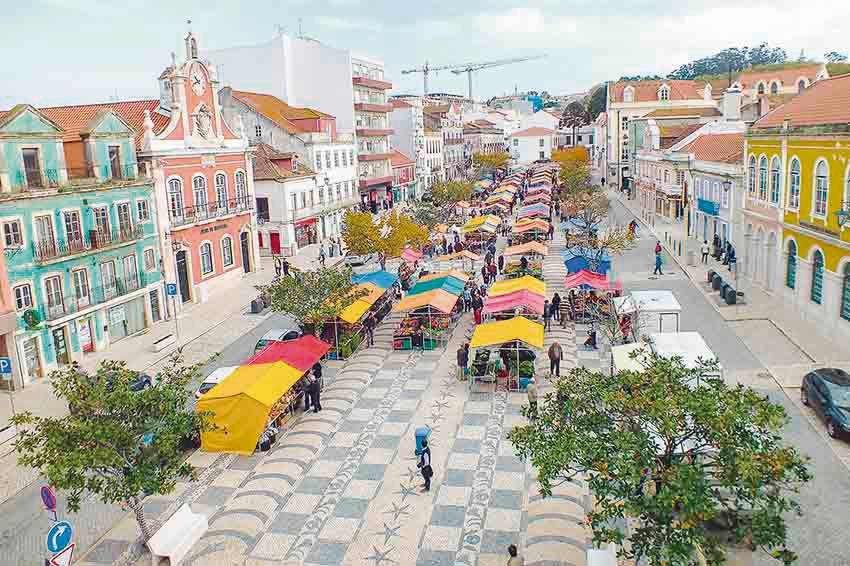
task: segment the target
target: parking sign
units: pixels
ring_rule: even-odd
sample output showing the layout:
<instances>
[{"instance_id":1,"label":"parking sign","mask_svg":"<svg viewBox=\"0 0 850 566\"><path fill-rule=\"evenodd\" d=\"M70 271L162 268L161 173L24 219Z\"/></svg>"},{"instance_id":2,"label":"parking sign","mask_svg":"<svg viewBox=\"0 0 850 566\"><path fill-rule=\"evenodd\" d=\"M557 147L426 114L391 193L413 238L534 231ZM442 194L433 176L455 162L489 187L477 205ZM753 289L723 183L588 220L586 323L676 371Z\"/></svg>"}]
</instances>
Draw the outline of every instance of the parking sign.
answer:
<instances>
[{"instance_id":1,"label":"parking sign","mask_svg":"<svg viewBox=\"0 0 850 566\"><path fill-rule=\"evenodd\" d=\"M0 357L0 374L5 378L10 378L12 373L12 365L10 357Z\"/></svg>"},{"instance_id":2,"label":"parking sign","mask_svg":"<svg viewBox=\"0 0 850 566\"><path fill-rule=\"evenodd\" d=\"M166 294L169 296L176 296L177 294L177 284L175 283L167 283L166 286Z\"/></svg>"}]
</instances>

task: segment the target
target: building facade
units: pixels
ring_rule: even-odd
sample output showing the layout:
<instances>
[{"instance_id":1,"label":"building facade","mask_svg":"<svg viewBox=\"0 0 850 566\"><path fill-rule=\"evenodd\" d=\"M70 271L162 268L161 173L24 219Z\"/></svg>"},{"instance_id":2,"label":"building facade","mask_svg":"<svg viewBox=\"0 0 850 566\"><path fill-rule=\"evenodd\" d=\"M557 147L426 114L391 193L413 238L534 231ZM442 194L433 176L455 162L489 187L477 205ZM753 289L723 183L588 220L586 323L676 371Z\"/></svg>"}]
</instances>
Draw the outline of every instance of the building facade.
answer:
<instances>
[{"instance_id":1,"label":"building facade","mask_svg":"<svg viewBox=\"0 0 850 566\"><path fill-rule=\"evenodd\" d=\"M394 178L393 187L394 198L396 202L404 202L416 198L416 175L415 171L416 165L415 161L411 159L399 151L394 149L392 160Z\"/></svg>"},{"instance_id":2,"label":"building facade","mask_svg":"<svg viewBox=\"0 0 850 566\"><path fill-rule=\"evenodd\" d=\"M480 119L465 123L463 128L464 144L464 154L467 160L470 160L474 154L490 154L503 153L506 151L505 144L505 132L490 121Z\"/></svg>"},{"instance_id":3,"label":"building facade","mask_svg":"<svg viewBox=\"0 0 850 566\"><path fill-rule=\"evenodd\" d=\"M391 105L387 102L386 92L392 88L392 84L385 79L383 62L361 56L352 56L353 99L355 112L356 139L358 150L358 175L362 202L375 210L385 201L392 205L392 175L390 137L393 133L390 121Z\"/></svg>"},{"instance_id":4,"label":"building facade","mask_svg":"<svg viewBox=\"0 0 850 566\"><path fill-rule=\"evenodd\" d=\"M435 105L424 108L424 113L435 121L434 130L438 125L443 137L443 151L444 175L447 180L456 180L465 177L465 162L463 152L463 124L460 104L448 103L447 104Z\"/></svg>"},{"instance_id":5,"label":"building facade","mask_svg":"<svg viewBox=\"0 0 850 566\"><path fill-rule=\"evenodd\" d=\"M155 194L146 168L140 168L133 140L137 133L114 109L100 109L81 121L80 115L55 108L42 111L20 104L0 118L0 173L3 189L0 207L8 280L16 318L13 346L19 360L15 386L21 386L46 377L51 370L64 367L88 354L141 331L164 318L165 310L161 286L162 268Z\"/></svg>"},{"instance_id":6,"label":"building facade","mask_svg":"<svg viewBox=\"0 0 850 566\"><path fill-rule=\"evenodd\" d=\"M429 129L426 127L424 132L425 150L425 158L426 176L424 185L425 189L430 189L435 183L445 181L444 162L443 136L441 131Z\"/></svg>"},{"instance_id":7,"label":"building facade","mask_svg":"<svg viewBox=\"0 0 850 566\"><path fill-rule=\"evenodd\" d=\"M542 127L534 127L516 132L509 137L511 158L518 164L529 164L539 160L550 160L553 149L557 149L556 140L558 133L554 130Z\"/></svg>"},{"instance_id":8,"label":"building facade","mask_svg":"<svg viewBox=\"0 0 850 566\"><path fill-rule=\"evenodd\" d=\"M427 165L425 141L425 134L424 111L421 98L412 96L403 98L395 98L391 100L392 111L390 117L393 130L391 137L391 143L394 150L398 150L403 154L415 160L415 176L420 195L426 186L430 171Z\"/></svg>"}]
</instances>

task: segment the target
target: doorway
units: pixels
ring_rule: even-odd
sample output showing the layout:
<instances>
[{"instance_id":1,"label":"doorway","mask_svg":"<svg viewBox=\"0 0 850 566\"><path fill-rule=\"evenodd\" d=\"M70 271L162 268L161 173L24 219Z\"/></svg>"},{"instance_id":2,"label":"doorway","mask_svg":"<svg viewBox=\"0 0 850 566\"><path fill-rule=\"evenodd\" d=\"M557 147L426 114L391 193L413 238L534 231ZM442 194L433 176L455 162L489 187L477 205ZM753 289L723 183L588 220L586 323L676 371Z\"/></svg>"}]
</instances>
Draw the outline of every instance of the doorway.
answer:
<instances>
[{"instance_id":1,"label":"doorway","mask_svg":"<svg viewBox=\"0 0 850 566\"><path fill-rule=\"evenodd\" d=\"M271 252L273 256L280 255L281 251L280 240L280 234L277 232L270 232L269 236L270 238L270 242ZM243 236L245 235L243 232Z\"/></svg>"},{"instance_id":2,"label":"doorway","mask_svg":"<svg viewBox=\"0 0 850 566\"><path fill-rule=\"evenodd\" d=\"M183 303L188 302L190 298L189 279L188 274L187 253L184 249L176 253L176 263L178 280L178 284L180 291L181 299Z\"/></svg>"},{"instance_id":3,"label":"doorway","mask_svg":"<svg viewBox=\"0 0 850 566\"><path fill-rule=\"evenodd\" d=\"M42 377L42 371L38 349L38 339L34 337L23 341L23 347L24 357L28 376L31 381Z\"/></svg>"},{"instance_id":4,"label":"doorway","mask_svg":"<svg viewBox=\"0 0 850 566\"><path fill-rule=\"evenodd\" d=\"M54 347L56 354L56 361L59 366L63 366L68 365L70 360L67 345L67 341L65 331L65 326L54 329L51 333Z\"/></svg>"},{"instance_id":5,"label":"doorway","mask_svg":"<svg viewBox=\"0 0 850 566\"><path fill-rule=\"evenodd\" d=\"M251 271L250 259L249 236L248 232L242 232L240 235L240 242L242 261L244 272L247 273ZM278 242L278 249L279 247L279 240Z\"/></svg>"},{"instance_id":6,"label":"doorway","mask_svg":"<svg viewBox=\"0 0 850 566\"><path fill-rule=\"evenodd\" d=\"M77 320L77 332L81 351L88 354L94 350L94 342L92 338L91 320L87 318L85 319Z\"/></svg>"}]
</instances>

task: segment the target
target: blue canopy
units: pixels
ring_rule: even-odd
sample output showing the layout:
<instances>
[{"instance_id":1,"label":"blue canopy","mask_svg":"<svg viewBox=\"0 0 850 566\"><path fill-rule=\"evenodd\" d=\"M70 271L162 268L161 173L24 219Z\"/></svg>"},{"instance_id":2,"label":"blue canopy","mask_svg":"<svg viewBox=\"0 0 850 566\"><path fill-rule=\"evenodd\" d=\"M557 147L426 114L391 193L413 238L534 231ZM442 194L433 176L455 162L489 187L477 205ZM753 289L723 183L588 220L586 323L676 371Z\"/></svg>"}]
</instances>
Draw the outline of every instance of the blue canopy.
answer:
<instances>
[{"instance_id":1,"label":"blue canopy","mask_svg":"<svg viewBox=\"0 0 850 566\"><path fill-rule=\"evenodd\" d=\"M382 289L386 289L392 286L396 282L398 281L398 277L385 271L377 271L353 276L352 281L355 285L360 284L371 283Z\"/></svg>"},{"instance_id":2,"label":"blue canopy","mask_svg":"<svg viewBox=\"0 0 850 566\"><path fill-rule=\"evenodd\" d=\"M565 263L568 273L575 273L583 269L585 269L602 274L607 274L611 266L611 260L610 256L606 251L597 249L576 247L568 250L564 253Z\"/></svg>"}]
</instances>

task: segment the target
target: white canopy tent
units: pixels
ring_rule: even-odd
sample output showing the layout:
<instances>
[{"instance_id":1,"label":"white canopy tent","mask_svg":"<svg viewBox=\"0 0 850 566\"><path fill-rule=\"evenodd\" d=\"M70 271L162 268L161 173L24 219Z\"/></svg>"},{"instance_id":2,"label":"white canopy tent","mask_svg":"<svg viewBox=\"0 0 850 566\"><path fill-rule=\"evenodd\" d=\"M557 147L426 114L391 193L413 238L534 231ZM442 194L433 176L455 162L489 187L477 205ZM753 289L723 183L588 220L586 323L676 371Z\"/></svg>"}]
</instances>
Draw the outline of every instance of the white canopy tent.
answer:
<instances>
[{"instance_id":1,"label":"white canopy tent","mask_svg":"<svg viewBox=\"0 0 850 566\"><path fill-rule=\"evenodd\" d=\"M622 297L614 297L614 304L619 316L640 312L642 320L639 327L644 333L657 332L674 333L680 331L680 320L681 306L673 293L667 290L635 291Z\"/></svg>"},{"instance_id":2,"label":"white canopy tent","mask_svg":"<svg viewBox=\"0 0 850 566\"><path fill-rule=\"evenodd\" d=\"M696 368L700 360L707 361L718 361L717 357L708 346L699 332L656 332L648 334L648 343L638 342L616 346L611 349L612 355L612 368L613 372L622 371L631 371L642 372L648 360L650 350L661 357L670 358L677 356L681 358L685 367ZM719 367L719 373L708 374L703 377L722 377L722 367ZM634 351L638 352L635 358L631 357Z\"/></svg>"}]
</instances>

